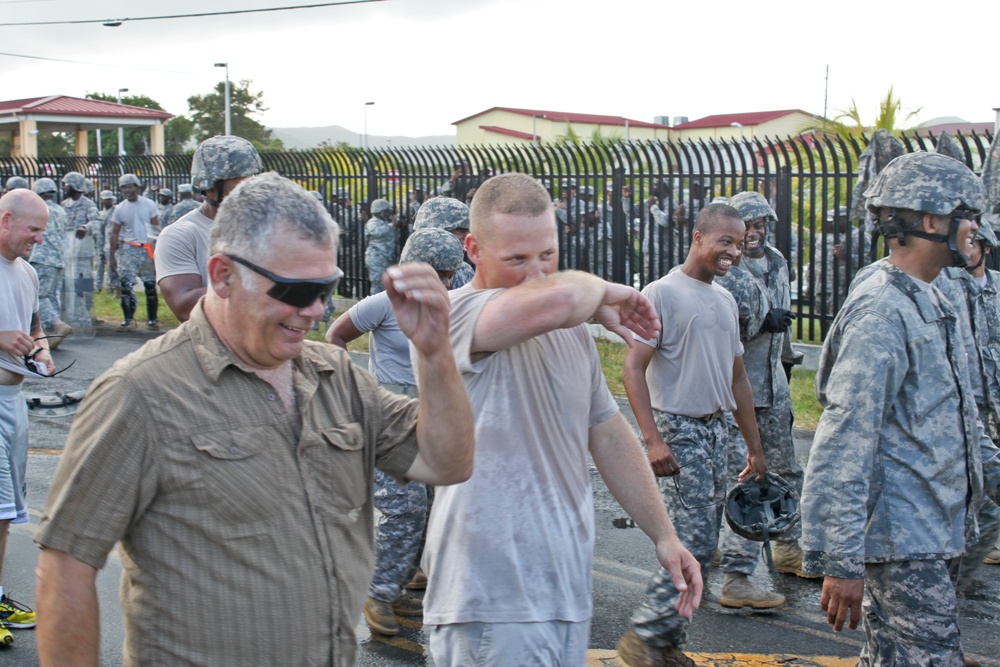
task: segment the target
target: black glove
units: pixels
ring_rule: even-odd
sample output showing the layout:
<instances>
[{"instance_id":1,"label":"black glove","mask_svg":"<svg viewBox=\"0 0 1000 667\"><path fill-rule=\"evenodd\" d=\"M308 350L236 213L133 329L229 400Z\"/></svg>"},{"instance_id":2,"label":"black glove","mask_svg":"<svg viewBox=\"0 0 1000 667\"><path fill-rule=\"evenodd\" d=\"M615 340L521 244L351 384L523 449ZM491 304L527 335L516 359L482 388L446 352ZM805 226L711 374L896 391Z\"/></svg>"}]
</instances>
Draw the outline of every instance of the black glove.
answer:
<instances>
[{"instance_id":1,"label":"black glove","mask_svg":"<svg viewBox=\"0 0 1000 667\"><path fill-rule=\"evenodd\" d=\"M786 309L776 307L771 309L765 318L761 328L762 331L770 333L782 333L788 330L792 322L796 317L795 313Z\"/></svg>"}]
</instances>

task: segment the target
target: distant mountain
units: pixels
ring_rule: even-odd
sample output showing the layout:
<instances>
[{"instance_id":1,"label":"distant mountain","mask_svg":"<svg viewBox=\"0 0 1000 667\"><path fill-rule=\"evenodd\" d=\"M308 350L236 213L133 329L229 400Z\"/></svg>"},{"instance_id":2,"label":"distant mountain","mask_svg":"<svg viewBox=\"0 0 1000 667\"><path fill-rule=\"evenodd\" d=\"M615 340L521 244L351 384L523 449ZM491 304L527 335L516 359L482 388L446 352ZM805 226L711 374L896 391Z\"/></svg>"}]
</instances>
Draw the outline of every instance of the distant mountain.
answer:
<instances>
[{"instance_id":1,"label":"distant mountain","mask_svg":"<svg viewBox=\"0 0 1000 667\"><path fill-rule=\"evenodd\" d=\"M324 141L332 145L338 142L345 142L352 146L360 146L363 138L361 134L336 125L321 127L271 128L275 136L280 139L288 149L306 149L317 148ZM372 148L431 146L454 146L455 137L450 135L415 137L368 135L368 145Z\"/></svg>"}]
</instances>

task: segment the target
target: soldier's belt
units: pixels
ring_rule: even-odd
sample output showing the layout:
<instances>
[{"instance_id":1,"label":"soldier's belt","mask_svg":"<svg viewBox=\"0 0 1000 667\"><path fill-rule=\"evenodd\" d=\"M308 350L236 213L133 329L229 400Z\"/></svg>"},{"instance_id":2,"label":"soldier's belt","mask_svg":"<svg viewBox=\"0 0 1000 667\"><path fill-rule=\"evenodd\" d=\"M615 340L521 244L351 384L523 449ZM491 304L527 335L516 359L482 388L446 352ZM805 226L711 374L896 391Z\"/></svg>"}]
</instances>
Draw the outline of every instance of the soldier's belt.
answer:
<instances>
[{"instance_id":1,"label":"soldier's belt","mask_svg":"<svg viewBox=\"0 0 1000 667\"><path fill-rule=\"evenodd\" d=\"M720 409L712 413L701 416L694 418L706 422L710 422L717 419L722 419L725 413L722 409Z\"/></svg>"}]
</instances>

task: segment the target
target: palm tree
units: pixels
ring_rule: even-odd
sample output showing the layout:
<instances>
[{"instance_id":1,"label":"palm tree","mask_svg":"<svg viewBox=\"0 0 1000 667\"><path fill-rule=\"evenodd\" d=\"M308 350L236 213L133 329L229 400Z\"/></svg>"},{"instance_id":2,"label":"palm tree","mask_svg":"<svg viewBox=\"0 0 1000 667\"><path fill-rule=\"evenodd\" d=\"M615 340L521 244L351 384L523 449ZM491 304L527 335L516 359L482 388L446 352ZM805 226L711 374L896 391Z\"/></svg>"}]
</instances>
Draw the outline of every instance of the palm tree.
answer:
<instances>
[{"instance_id":1,"label":"palm tree","mask_svg":"<svg viewBox=\"0 0 1000 667\"><path fill-rule=\"evenodd\" d=\"M895 136L899 136L904 129L899 126L912 120L922 111L921 107L902 116L902 101L894 94L894 86L890 87L884 98L880 100L878 112L872 124L868 126L863 122L859 108L853 98L851 106L845 110L838 110L839 114L832 119L821 119L816 123L804 128L802 131L817 130L837 135L846 141L854 140L861 140L864 135L869 135L880 129L886 130Z\"/></svg>"}]
</instances>

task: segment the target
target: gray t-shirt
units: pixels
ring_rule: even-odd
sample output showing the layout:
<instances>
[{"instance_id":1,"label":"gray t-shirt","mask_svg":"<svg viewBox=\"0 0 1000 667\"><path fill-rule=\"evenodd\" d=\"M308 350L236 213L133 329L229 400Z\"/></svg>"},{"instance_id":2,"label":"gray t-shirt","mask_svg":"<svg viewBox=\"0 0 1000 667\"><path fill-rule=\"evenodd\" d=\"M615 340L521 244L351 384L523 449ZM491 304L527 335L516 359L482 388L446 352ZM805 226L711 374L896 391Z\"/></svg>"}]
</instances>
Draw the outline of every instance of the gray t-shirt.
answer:
<instances>
[{"instance_id":1,"label":"gray t-shirt","mask_svg":"<svg viewBox=\"0 0 1000 667\"><path fill-rule=\"evenodd\" d=\"M594 513L588 461L589 429L616 415L618 407L606 386L593 340L583 325L538 336L511 348L487 354L470 354L476 323L485 305L503 290L476 290L470 285L450 292L452 305L450 334L459 369L462 373L474 410L476 447L473 476L465 483L437 488L428 528L424 559L430 582L424 601L424 623L584 621L591 616L591 571L594 535Z\"/></svg>"},{"instance_id":2,"label":"gray t-shirt","mask_svg":"<svg viewBox=\"0 0 1000 667\"><path fill-rule=\"evenodd\" d=\"M38 296L39 292L39 284L36 271L29 263L19 257L12 261L0 256L0 331L20 331L31 334L31 316L39 310ZM17 374L24 375L28 372L21 358L0 350L0 367Z\"/></svg>"},{"instance_id":3,"label":"gray t-shirt","mask_svg":"<svg viewBox=\"0 0 1000 667\"><path fill-rule=\"evenodd\" d=\"M210 232L213 221L202 214L199 209L195 209L164 229L158 237L155 255L155 265L157 281L161 281L167 277L188 274L196 274L201 277L202 285L208 287L208 276L207 263L209 255L209 242Z\"/></svg>"},{"instance_id":4,"label":"gray t-shirt","mask_svg":"<svg viewBox=\"0 0 1000 667\"><path fill-rule=\"evenodd\" d=\"M152 236L150 222L153 218L158 216L158 207L152 201L140 196L135 202L131 202L126 199L117 204L112 215L113 222L121 225L120 242L146 244Z\"/></svg>"},{"instance_id":5,"label":"gray t-shirt","mask_svg":"<svg viewBox=\"0 0 1000 667\"><path fill-rule=\"evenodd\" d=\"M361 332L371 332L369 347L369 370L382 384L416 385L411 364L409 342L399 327L387 293L381 292L362 300L349 309L348 313L355 327Z\"/></svg>"},{"instance_id":6,"label":"gray t-shirt","mask_svg":"<svg viewBox=\"0 0 1000 667\"><path fill-rule=\"evenodd\" d=\"M654 409L672 414L699 417L721 410L727 412L737 408L732 389L734 359L744 353L739 337L738 310L735 300L725 288L697 280L678 270L648 285L642 292L653 303L663 327L658 338L650 340L636 339L656 349L646 372L651 404Z\"/></svg>"}]
</instances>

